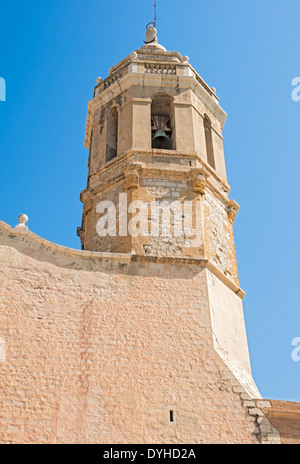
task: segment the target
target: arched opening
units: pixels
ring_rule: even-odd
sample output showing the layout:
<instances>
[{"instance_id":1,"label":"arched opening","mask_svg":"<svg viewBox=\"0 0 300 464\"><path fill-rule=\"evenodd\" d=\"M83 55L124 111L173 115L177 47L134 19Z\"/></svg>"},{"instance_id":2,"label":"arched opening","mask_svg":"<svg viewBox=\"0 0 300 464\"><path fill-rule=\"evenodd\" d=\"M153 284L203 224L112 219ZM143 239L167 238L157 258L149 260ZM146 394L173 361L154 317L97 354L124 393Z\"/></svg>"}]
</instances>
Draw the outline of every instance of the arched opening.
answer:
<instances>
[{"instance_id":1,"label":"arched opening","mask_svg":"<svg viewBox=\"0 0 300 464\"><path fill-rule=\"evenodd\" d=\"M205 138L206 144L207 160L210 166L214 169L215 169L215 162L213 144L212 132L211 121L207 115L205 113L204 118L204 122Z\"/></svg>"},{"instance_id":2,"label":"arched opening","mask_svg":"<svg viewBox=\"0 0 300 464\"><path fill-rule=\"evenodd\" d=\"M163 93L159 93L154 96L152 100L151 111L151 122L152 144L152 148L160 149L173 150L175 149L174 134L174 119L173 98L167 94Z\"/></svg>"},{"instance_id":3,"label":"arched opening","mask_svg":"<svg viewBox=\"0 0 300 464\"><path fill-rule=\"evenodd\" d=\"M107 162L111 160L117 156L118 150L118 111L116 107L112 108L108 116L107 122L106 145L106 160Z\"/></svg>"}]
</instances>

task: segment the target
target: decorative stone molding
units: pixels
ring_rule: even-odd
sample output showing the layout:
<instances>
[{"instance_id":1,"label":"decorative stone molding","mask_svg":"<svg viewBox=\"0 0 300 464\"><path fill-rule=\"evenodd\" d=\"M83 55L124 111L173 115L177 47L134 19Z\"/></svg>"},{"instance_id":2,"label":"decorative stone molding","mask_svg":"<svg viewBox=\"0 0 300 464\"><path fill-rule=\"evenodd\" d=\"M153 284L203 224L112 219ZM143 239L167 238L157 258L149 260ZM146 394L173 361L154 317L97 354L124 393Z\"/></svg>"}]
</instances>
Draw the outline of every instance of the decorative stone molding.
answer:
<instances>
[{"instance_id":1,"label":"decorative stone molding","mask_svg":"<svg viewBox=\"0 0 300 464\"><path fill-rule=\"evenodd\" d=\"M190 171L192 176L191 185L194 192L203 195L205 195L205 191L207 186L207 180L209 176L209 175L205 169L194 169Z\"/></svg>"},{"instance_id":2,"label":"decorative stone molding","mask_svg":"<svg viewBox=\"0 0 300 464\"><path fill-rule=\"evenodd\" d=\"M83 244L83 240L84 232L82 227L77 227L77 235L80 239L82 245Z\"/></svg>"},{"instance_id":3,"label":"decorative stone molding","mask_svg":"<svg viewBox=\"0 0 300 464\"><path fill-rule=\"evenodd\" d=\"M121 72L116 72L110 76L103 81L103 87L104 91L106 89L110 86L116 82L117 82L123 77L123 73Z\"/></svg>"},{"instance_id":4,"label":"decorative stone molding","mask_svg":"<svg viewBox=\"0 0 300 464\"><path fill-rule=\"evenodd\" d=\"M124 189L128 191L129 190L138 188L140 184L140 172L142 167L142 163L138 163L134 164L131 164L125 167L123 171L123 172L125 176Z\"/></svg>"},{"instance_id":5,"label":"decorative stone molding","mask_svg":"<svg viewBox=\"0 0 300 464\"><path fill-rule=\"evenodd\" d=\"M88 190L84 191L82 191L80 195L80 200L84 205L84 213L86 213L92 209L93 199L93 198L90 191Z\"/></svg>"},{"instance_id":6,"label":"decorative stone molding","mask_svg":"<svg viewBox=\"0 0 300 464\"><path fill-rule=\"evenodd\" d=\"M176 75L176 66L168 63L162 63L164 64L158 63L145 63L145 73L148 74L153 74L172 75Z\"/></svg>"},{"instance_id":7,"label":"decorative stone molding","mask_svg":"<svg viewBox=\"0 0 300 464\"><path fill-rule=\"evenodd\" d=\"M226 209L230 223L233 224L233 223L238 212L240 207L234 200L232 200L228 202Z\"/></svg>"}]
</instances>

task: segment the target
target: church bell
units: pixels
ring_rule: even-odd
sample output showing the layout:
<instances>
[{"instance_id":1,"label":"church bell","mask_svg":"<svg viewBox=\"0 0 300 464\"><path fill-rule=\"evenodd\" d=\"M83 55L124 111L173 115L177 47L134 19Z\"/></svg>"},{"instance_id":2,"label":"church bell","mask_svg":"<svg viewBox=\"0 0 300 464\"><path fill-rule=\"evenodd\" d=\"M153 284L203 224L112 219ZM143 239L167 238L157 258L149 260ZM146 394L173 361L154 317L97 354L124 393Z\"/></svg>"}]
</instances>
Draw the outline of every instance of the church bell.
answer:
<instances>
[{"instance_id":1,"label":"church bell","mask_svg":"<svg viewBox=\"0 0 300 464\"><path fill-rule=\"evenodd\" d=\"M171 149L172 145L172 141L171 140L166 134L164 130L157 130L152 140L152 148L159 149Z\"/></svg>"}]
</instances>

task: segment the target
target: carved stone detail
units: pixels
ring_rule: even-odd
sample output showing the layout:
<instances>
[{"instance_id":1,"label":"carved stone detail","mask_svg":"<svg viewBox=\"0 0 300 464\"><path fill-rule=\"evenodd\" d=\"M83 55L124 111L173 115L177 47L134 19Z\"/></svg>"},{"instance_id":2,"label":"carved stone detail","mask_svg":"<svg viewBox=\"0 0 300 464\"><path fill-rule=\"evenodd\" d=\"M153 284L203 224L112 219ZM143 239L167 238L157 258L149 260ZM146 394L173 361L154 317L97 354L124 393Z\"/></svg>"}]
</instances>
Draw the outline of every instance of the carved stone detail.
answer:
<instances>
[{"instance_id":1,"label":"carved stone detail","mask_svg":"<svg viewBox=\"0 0 300 464\"><path fill-rule=\"evenodd\" d=\"M192 188L194 192L205 196L205 192L207 184L207 180L209 176L209 175L205 169L193 169L195 170L191 170L191 174L192 178L191 182Z\"/></svg>"},{"instance_id":2,"label":"carved stone detail","mask_svg":"<svg viewBox=\"0 0 300 464\"><path fill-rule=\"evenodd\" d=\"M129 190L138 188L140 184L140 173L142 165L137 163L138 164L129 164L131 165L125 167L123 171L123 172L125 176L124 189L128 191Z\"/></svg>"},{"instance_id":3,"label":"carved stone detail","mask_svg":"<svg viewBox=\"0 0 300 464\"><path fill-rule=\"evenodd\" d=\"M84 205L83 209L84 214L92 210L93 202L93 198L90 192L86 192L86 194L85 196L81 195L81 198L80 198Z\"/></svg>"},{"instance_id":4,"label":"carved stone detail","mask_svg":"<svg viewBox=\"0 0 300 464\"><path fill-rule=\"evenodd\" d=\"M234 200L232 200L228 202L226 209L230 223L233 224L233 223L238 212L240 207Z\"/></svg>"},{"instance_id":5,"label":"carved stone detail","mask_svg":"<svg viewBox=\"0 0 300 464\"><path fill-rule=\"evenodd\" d=\"M80 239L82 245L83 243L83 238L84 232L82 227L77 227L77 235Z\"/></svg>"}]
</instances>

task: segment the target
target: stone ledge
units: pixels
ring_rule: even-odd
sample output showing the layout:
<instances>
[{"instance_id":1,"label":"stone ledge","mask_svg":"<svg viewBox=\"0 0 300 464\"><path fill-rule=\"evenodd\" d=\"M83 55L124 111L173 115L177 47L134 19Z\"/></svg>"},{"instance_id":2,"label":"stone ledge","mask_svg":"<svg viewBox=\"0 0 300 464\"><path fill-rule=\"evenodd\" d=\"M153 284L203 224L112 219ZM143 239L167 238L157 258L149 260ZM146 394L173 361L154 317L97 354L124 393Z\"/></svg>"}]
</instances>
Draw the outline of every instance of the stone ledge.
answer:
<instances>
[{"instance_id":1,"label":"stone ledge","mask_svg":"<svg viewBox=\"0 0 300 464\"><path fill-rule=\"evenodd\" d=\"M10 226L4 222L0 220L0 230L6 231L9 235L13 235L19 237L25 236L29 238L33 241L46 247L54 251L67 254L71 256L93 258L111 259L123 261L128 262L131 260L131 254L120 253L98 252L92 251L78 250L56 244L45 239L39 236L28 230L16 229ZM1 245L1 238L0 240L0 247Z\"/></svg>"},{"instance_id":2,"label":"stone ledge","mask_svg":"<svg viewBox=\"0 0 300 464\"><path fill-rule=\"evenodd\" d=\"M143 262L146 263L163 263L181 265L194 265L199 267L208 269L228 287L242 299L243 299L246 293L220 271L205 257L174 257L150 255L140 255L132 253L120 253L102 252L78 250L58 245L39 236L28 230L17 229L13 228L4 222L0 220L0 229L9 236L20 238L24 237L44 247L49 251L60 253L69 257L74 257L86 259L106 260L119 261L120 264L125 263ZM13 243L9 245L6 243L1 243L1 233L0 236L0 245L6 245L15 247Z\"/></svg>"},{"instance_id":3,"label":"stone ledge","mask_svg":"<svg viewBox=\"0 0 300 464\"><path fill-rule=\"evenodd\" d=\"M274 409L270 409L270 410L268 413L268 417L273 418L283 418L296 420L300 421L300 411L279 410Z\"/></svg>"},{"instance_id":4,"label":"stone ledge","mask_svg":"<svg viewBox=\"0 0 300 464\"><path fill-rule=\"evenodd\" d=\"M222 200L226 203L228 202L228 195L230 192L230 187L209 165L201 156L199 153L184 154L176 150L148 150L130 149L112 160L90 176L90 183L112 167L115 168L122 165L125 161L129 163L131 156L136 163L136 156L147 156L149 161L153 162L157 156L181 159L183 160L190 159L201 164L205 168L213 180L219 185L217 186L208 178L208 184L213 191L219 195ZM159 167L153 166L149 166L144 162L142 162L143 171L149 175L159 172L163 172L169 175L173 174L177 177L184 176L188 176L191 169L190 166L179 165L174 168L174 166L168 166L167 163L163 166ZM121 180L123 176L119 174L108 181L112 184ZM93 190L94 193L103 189L107 188L107 181L105 185L101 185ZM81 192L81 198L87 190L86 189ZM200 166L193 166L197 168Z\"/></svg>"}]
</instances>

